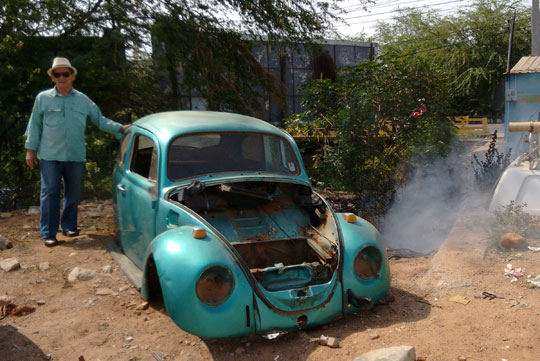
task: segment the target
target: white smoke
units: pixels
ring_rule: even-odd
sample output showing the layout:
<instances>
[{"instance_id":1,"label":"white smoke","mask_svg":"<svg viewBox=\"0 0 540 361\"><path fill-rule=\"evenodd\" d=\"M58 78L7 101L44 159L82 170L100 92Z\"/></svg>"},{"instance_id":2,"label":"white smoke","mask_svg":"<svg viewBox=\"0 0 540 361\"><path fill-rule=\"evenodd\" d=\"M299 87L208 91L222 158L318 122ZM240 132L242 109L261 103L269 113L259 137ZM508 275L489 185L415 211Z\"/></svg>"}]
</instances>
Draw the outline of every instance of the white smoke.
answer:
<instances>
[{"instance_id":1,"label":"white smoke","mask_svg":"<svg viewBox=\"0 0 540 361\"><path fill-rule=\"evenodd\" d=\"M433 165L423 168L417 168L412 176L405 186L398 190L392 207L386 214L382 223L382 233L387 247L394 248L403 248L427 254L438 249L450 231L460 211L464 196L473 184L472 170L466 157L462 155L437 160Z\"/></svg>"}]
</instances>

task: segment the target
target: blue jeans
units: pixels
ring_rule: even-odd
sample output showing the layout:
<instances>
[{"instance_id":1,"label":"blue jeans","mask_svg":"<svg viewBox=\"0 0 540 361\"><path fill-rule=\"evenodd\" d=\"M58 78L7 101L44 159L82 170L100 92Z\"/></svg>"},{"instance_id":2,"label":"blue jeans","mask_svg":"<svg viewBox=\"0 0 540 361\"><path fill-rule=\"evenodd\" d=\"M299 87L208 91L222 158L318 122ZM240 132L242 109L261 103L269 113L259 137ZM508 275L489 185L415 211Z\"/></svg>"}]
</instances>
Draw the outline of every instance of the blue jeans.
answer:
<instances>
[{"instance_id":1,"label":"blue jeans","mask_svg":"<svg viewBox=\"0 0 540 361\"><path fill-rule=\"evenodd\" d=\"M77 230L77 210L80 199L80 192L82 179L82 175L84 170L84 162L69 162L40 160L41 172L40 213L40 233L42 238L56 237L60 222L60 198L61 180L64 179L64 186L63 207L61 221L61 226L63 231L73 230Z\"/></svg>"}]
</instances>

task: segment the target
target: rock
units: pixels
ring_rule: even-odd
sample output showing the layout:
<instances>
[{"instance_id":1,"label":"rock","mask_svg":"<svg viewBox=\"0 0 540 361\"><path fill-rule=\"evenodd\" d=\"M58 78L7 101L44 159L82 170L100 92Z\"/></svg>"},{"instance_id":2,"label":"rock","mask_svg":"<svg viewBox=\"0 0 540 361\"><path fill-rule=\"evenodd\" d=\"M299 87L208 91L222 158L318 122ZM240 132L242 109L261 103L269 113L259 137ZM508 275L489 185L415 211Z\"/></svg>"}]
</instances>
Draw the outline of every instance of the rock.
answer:
<instances>
[{"instance_id":1,"label":"rock","mask_svg":"<svg viewBox=\"0 0 540 361\"><path fill-rule=\"evenodd\" d=\"M416 357L415 348L411 346L396 346L392 347L374 350L366 353L354 359L354 361L415 361Z\"/></svg>"},{"instance_id":2,"label":"rock","mask_svg":"<svg viewBox=\"0 0 540 361\"><path fill-rule=\"evenodd\" d=\"M79 272L80 274L80 269L79 267L75 267L75 268L71 270L71 271L68 275L68 281L70 282L74 282L78 280Z\"/></svg>"},{"instance_id":3,"label":"rock","mask_svg":"<svg viewBox=\"0 0 540 361\"><path fill-rule=\"evenodd\" d=\"M376 334L370 334L369 336L371 340L375 340L380 338L380 335Z\"/></svg>"},{"instance_id":4,"label":"rock","mask_svg":"<svg viewBox=\"0 0 540 361\"><path fill-rule=\"evenodd\" d=\"M5 295L1 295L0 298L0 302L3 302L8 303L12 302L11 298L6 294Z\"/></svg>"},{"instance_id":5,"label":"rock","mask_svg":"<svg viewBox=\"0 0 540 361\"><path fill-rule=\"evenodd\" d=\"M30 215L35 215L40 214L40 207L38 206L30 206L27 211L27 214Z\"/></svg>"},{"instance_id":6,"label":"rock","mask_svg":"<svg viewBox=\"0 0 540 361\"><path fill-rule=\"evenodd\" d=\"M149 305L149 303L147 302L145 302L139 305L134 309L138 310L144 310L148 309Z\"/></svg>"},{"instance_id":7,"label":"rock","mask_svg":"<svg viewBox=\"0 0 540 361\"><path fill-rule=\"evenodd\" d=\"M0 250L2 250L9 249L13 247L11 242L9 240L2 236L0 236Z\"/></svg>"},{"instance_id":8,"label":"rock","mask_svg":"<svg viewBox=\"0 0 540 361\"><path fill-rule=\"evenodd\" d=\"M239 347L238 346L234 352L235 355L240 355L244 353L245 352L245 348L244 348L240 346Z\"/></svg>"},{"instance_id":9,"label":"rock","mask_svg":"<svg viewBox=\"0 0 540 361\"><path fill-rule=\"evenodd\" d=\"M79 274L78 279L82 281L87 281L92 279L96 276L96 272L94 270L88 269L81 269Z\"/></svg>"},{"instance_id":10,"label":"rock","mask_svg":"<svg viewBox=\"0 0 540 361\"><path fill-rule=\"evenodd\" d=\"M335 338L333 337L329 337L327 341L326 340L326 344L328 347L335 348L339 348L339 341Z\"/></svg>"},{"instance_id":11,"label":"rock","mask_svg":"<svg viewBox=\"0 0 540 361\"><path fill-rule=\"evenodd\" d=\"M1 268L6 272L14 271L20 268L20 263L18 259L14 258L8 258L1 261L0 262L0 268Z\"/></svg>"},{"instance_id":12,"label":"rock","mask_svg":"<svg viewBox=\"0 0 540 361\"><path fill-rule=\"evenodd\" d=\"M339 343L337 339L333 337L330 337L326 335L322 335L318 338L312 339L310 339L310 342L314 341L319 343L319 344L333 348L339 348Z\"/></svg>"},{"instance_id":13,"label":"rock","mask_svg":"<svg viewBox=\"0 0 540 361\"><path fill-rule=\"evenodd\" d=\"M41 271L45 271L49 269L50 267L50 266L49 262L42 262L39 264L39 268Z\"/></svg>"},{"instance_id":14,"label":"rock","mask_svg":"<svg viewBox=\"0 0 540 361\"><path fill-rule=\"evenodd\" d=\"M103 296L112 295L113 293L114 292L110 289L106 288L97 288L95 294L99 296Z\"/></svg>"},{"instance_id":15,"label":"rock","mask_svg":"<svg viewBox=\"0 0 540 361\"><path fill-rule=\"evenodd\" d=\"M86 307L90 307L97 299L96 298L92 298L88 300L85 304Z\"/></svg>"},{"instance_id":16,"label":"rock","mask_svg":"<svg viewBox=\"0 0 540 361\"><path fill-rule=\"evenodd\" d=\"M2 219L6 219L11 217L12 215L11 213L7 212L0 212L0 218Z\"/></svg>"},{"instance_id":17,"label":"rock","mask_svg":"<svg viewBox=\"0 0 540 361\"><path fill-rule=\"evenodd\" d=\"M92 218L98 218L102 215L101 214L100 212L93 211L89 211L86 213L87 217Z\"/></svg>"},{"instance_id":18,"label":"rock","mask_svg":"<svg viewBox=\"0 0 540 361\"><path fill-rule=\"evenodd\" d=\"M540 275L539 275L534 278L531 277L533 276L528 276L527 278L527 282L530 283L530 284L532 288L536 287L540 288Z\"/></svg>"},{"instance_id":19,"label":"rock","mask_svg":"<svg viewBox=\"0 0 540 361\"><path fill-rule=\"evenodd\" d=\"M93 270L76 267L69 273L68 277L68 281L73 282L74 282L78 280L83 281L87 281L95 277L97 273Z\"/></svg>"},{"instance_id":20,"label":"rock","mask_svg":"<svg viewBox=\"0 0 540 361\"><path fill-rule=\"evenodd\" d=\"M528 246L527 239L518 234L514 233L507 233L500 237L499 243L501 246L507 249L520 249L525 248Z\"/></svg>"},{"instance_id":21,"label":"rock","mask_svg":"<svg viewBox=\"0 0 540 361\"><path fill-rule=\"evenodd\" d=\"M103 267L102 270L105 273L112 273L112 267L111 265L107 265Z\"/></svg>"},{"instance_id":22,"label":"rock","mask_svg":"<svg viewBox=\"0 0 540 361\"><path fill-rule=\"evenodd\" d=\"M467 358L463 356L459 356L457 360L460 361L467 361Z\"/></svg>"},{"instance_id":23,"label":"rock","mask_svg":"<svg viewBox=\"0 0 540 361\"><path fill-rule=\"evenodd\" d=\"M39 300L35 303L37 303L37 305L41 306L46 304L47 303L43 300Z\"/></svg>"}]
</instances>

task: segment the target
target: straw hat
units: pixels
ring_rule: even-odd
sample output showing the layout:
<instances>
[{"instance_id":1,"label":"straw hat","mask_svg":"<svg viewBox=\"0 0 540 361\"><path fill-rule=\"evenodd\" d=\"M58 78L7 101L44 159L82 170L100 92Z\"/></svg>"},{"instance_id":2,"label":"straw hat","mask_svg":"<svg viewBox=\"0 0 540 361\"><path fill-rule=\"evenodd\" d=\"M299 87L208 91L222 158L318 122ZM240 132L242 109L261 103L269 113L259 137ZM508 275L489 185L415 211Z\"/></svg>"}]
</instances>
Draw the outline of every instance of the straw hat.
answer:
<instances>
[{"instance_id":1,"label":"straw hat","mask_svg":"<svg viewBox=\"0 0 540 361\"><path fill-rule=\"evenodd\" d=\"M71 65L70 61L66 58L62 57L58 57L54 58L52 66L47 72L51 77L52 75L52 71L57 68L63 67L67 67L71 69L76 76L77 72L77 69Z\"/></svg>"}]
</instances>

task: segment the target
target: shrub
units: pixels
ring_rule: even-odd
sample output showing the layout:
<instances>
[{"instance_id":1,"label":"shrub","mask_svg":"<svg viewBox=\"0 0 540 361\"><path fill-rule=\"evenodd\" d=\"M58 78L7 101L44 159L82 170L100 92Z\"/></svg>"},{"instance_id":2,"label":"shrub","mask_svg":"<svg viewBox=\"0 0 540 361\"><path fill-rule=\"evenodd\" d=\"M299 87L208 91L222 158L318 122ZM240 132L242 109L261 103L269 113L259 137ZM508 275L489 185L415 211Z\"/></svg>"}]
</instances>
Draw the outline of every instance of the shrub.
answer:
<instances>
[{"instance_id":1,"label":"shrub","mask_svg":"<svg viewBox=\"0 0 540 361\"><path fill-rule=\"evenodd\" d=\"M393 199L394 189L405 177L410 159L414 156L420 166L438 157L447 155L454 135L450 121L446 118L447 110L444 93L438 86L439 75L420 64L410 64L399 59L393 60L382 59L378 62L366 62L344 70L335 82L327 79L313 81L306 89L302 105L307 110L286 119L287 130L292 133L311 134L321 128L325 130L332 129L337 132L335 143L322 145L323 151L315 151L317 171L311 173L315 181L337 189L353 192L363 200L363 208L373 216L381 215ZM425 106L428 112L418 117L410 116L413 111Z\"/></svg>"},{"instance_id":2,"label":"shrub","mask_svg":"<svg viewBox=\"0 0 540 361\"><path fill-rule=\"evenodd\" d=\"M477 156L473 154L473 159L472 164L474 171L476 184L482 189L491 189L494 185L502 173L510 163L511 149L509 149L504 153L499 152L496 147L497 136L497 132L495 129L490 142L489 147L484 156L484 160L479 160Z\"/></svg>"},{"instance_id":3,"label":"shrub","mask_svg":"<svg viewBox=\"0 0 540 361\"><path fill-rule=\"evenodd\" d=\"M495 218L489 234L493 240L497 240L506 233L515 233L527 238L540 239L540 216L535 216L523 211L527 204L516 204L513 200L508 205L499 210L494 212Z\"/></svg>"}]
</instances>

